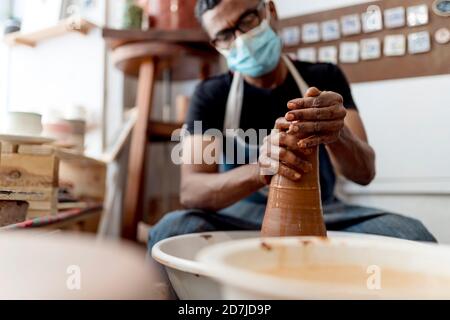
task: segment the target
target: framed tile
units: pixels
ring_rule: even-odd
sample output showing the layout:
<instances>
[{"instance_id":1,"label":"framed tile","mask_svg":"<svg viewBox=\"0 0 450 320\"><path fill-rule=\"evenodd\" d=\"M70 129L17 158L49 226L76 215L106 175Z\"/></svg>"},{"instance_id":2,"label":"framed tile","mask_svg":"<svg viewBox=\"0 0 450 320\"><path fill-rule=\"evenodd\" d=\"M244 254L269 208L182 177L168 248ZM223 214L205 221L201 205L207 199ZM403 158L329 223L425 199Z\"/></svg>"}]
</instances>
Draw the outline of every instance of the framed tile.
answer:
<instances>
[{"instance_id":1,"label":"framed tile","mask_svg":"<svg viewBox=\"0 0 450 320\"><path fill-rule=\"evenodd\" d=\"M404 56L406 53L406 39L405 35L401 34L397 34L399 35L389 35L385 37L384 42L384 55L387 56Z\"/></svg>"},{"instance_id":2,"label":"framed tile","mask_svg":"<svg viewBox=\"0 0 450 320\"><path fill-rule=\"evenodd\" d=\"M308 48L302 48L298 50L297 56L300 61L315 63L317 62L317 51L314 47L310 47Z\"/></svg>"},{"instance_id":3,"label":"framed tile","mask_svg":"<svg viewBox=\"0 0 450 320\"><path fill-rule=\"evenodd\" d=\"M364 33L369 33L378 31L382 30L383 26L383 22L381 10L379 6L373 5L368 8L367 12L363 13L362 16L362 28Z\"/></svg>"},{"instance_id":4,"label":"framed tile","mask_svg":"<svg viewBox=\"0 0 450 320\"><path fill-rule=\"evenodd\" d=\"M307 23L309 24L304 24L302 27L302 39L303 43L313 43L318 42L321 40L320 27L318 23Z\"/></svg>"},{"instance_id":5,"label":"framed tile","mask_svg":"<svg viewBox=\"0 0 450 320\"><path fill-rule=\"evenodd\" d=\"M340 38L340 28L339 21L337 20L328 20L330 21L326 21L321 24L322 38L323 41L329 41L336 40Z\"/></svg>"},{"instance_id":6,"label":"framed tile","mask_svg":"<svg viewBox=\"0 0 450 320\"><path fill-rule=\"evenodd\" d=\"M343 42L340 44L339 53L339 61L342 63L355 63L359 62L360 56L360 51L359 42Z\"/></svg>"},{"instance_id":7,"label":"framed tile","mask_svg":"<svg viewBox=\"0 0 450 320\"><path fill-rule=\"evenodd\" d=\"M407 7L407 22L408 26L412 27L424 25L428 24L429 20L429 13L428 6L425 4L422 5Z\"/></svg>"},{"instance_id":8,"label":"framed tile","mask_svg":"<svg viewBox=\"0 0 450 320\"><path fill-rule=\"evenodd\" d=\"M416 54L429 52L431 49L431 43L430 34L427 30L422 32L412 33L408 35L408 52L411 54Z\"/></svg>"},{"instance_id":9,"label":"framed tile","mask_svg":"<svg viewBox=\"0 0 450 320\"><path fill-rule=\"evenodd\" d=\"M387 9L384 12L384 23L385 27L389 29L402 27L406 25L406 11L404 7L397 7L393 8Z\"/></svg>"},{"instance_id":10,"label":"framed tile","mask_svg":"<svg viewBox=\"0 0 450 320\"><path fill-rule=\"evenodd\" d=\"M377 38L370 38L368 39L364 39L360 41L361 59L364 60L370 60L377 59L381 57L381 43L379 39Z\"/></svg>"},{"instance_id":11,"label":"framed tile","mask_svg":"<svg viewBox=\"0 0 450 320\"><path fill-rule=\"evenodd\" d=\"M352 35L356 35L361 33L361 20L360 15L356 14L352 14L354 15L349 15L341 17L341 25L342 35L347 36Z\"/></svg>"},{"instance_id":12,"label":"framed tile","mask_svg":"<svg viewBox=\"0 0 450 320\"><path fill-rule=\"evenodd\" d=\"M281 37L283 41L283 43L287 46L295 46L299 44L300 44L301 38L301 31L300 27L296 26L291 26L293 27L287 27L281 30Z\"/></svg>"},{"instance_id":13,"label":"framed tile","mask_svg":"<svg viewBox=\"0 0 450 320\"><path fill-rule=\"evenodd\" d=\"M318 60L321 62L325 62L330 63L337 64L337 56L338 50L337 52L337 47L333 46L324 46L326 47L321 47L319 50L319 55Z\"/></svg>"}]
</instances>

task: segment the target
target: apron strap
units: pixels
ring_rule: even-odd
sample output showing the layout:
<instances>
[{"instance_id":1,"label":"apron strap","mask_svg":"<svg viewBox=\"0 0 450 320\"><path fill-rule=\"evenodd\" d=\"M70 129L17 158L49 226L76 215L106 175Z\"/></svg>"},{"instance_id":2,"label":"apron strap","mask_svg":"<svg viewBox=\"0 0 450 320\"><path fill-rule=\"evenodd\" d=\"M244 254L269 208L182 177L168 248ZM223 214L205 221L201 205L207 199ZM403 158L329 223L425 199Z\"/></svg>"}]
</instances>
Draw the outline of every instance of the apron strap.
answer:
<instances>
[{"instance_id":1,"label":"apron strap","mask_svg":"<svg viewBox=\"0 0 450 320\"><path fill-rule=\"evenodd\" d=\"M235 71L232 83L228 98L226 107L226 111L224 123L224 131L227 129L238 129L240 125L240 121L242 110L243 101L244 95L244 79L241 73Z\"/></svg>"},{"instance_id":2,"label":"apron strap","mask_svg":"<svg viewBox=\"0 0 450 320\"><path fill-rule=\"evenodd\" d=\"M224 131L227 138L229 133L226 129L239 130L244 96L244 77L239 72L235 72L231 86L226 106L226 110L224 122ZM305 96L309 87L302 77L297 69L290 59L284 54L282 58L287 67L297 84L302 95ZM257 197L265 196L264 197L261 203L265 202L269 192L269 187L265 186L259 190L256 194ZM249 147L246 143L240 136L233 133L230 138L234 138L237 143L242 147Z\"/></svg>"},{"instance_id":3,"label":"apron strap","mask_svg":"<svg viewBox=\"0 0 450 320\"><path fill-rule=\"evenodd\" d=\"M227 102L224 123L224 132L227 129L239 129L243 103L244 95L244 78L241 73L235 71ZM295 66L292 62L286 55L282 55L283 60L294 79L303 97L305 96L309 86L301 76L299 72Z\"/></svg>"},{"instance_id":4,"label":"apron strap","mask_svg":"<svg viewBox=\"0 0 450 320\"><path fill-rule=\"evenodd\" d=\"M299 72L291 60L285 55L283 55L282 58L290 72L296 82L303 97L305 96L307 91L308 91L309 87L308 85L301 76Z\"/></svg>"}]
</instances>

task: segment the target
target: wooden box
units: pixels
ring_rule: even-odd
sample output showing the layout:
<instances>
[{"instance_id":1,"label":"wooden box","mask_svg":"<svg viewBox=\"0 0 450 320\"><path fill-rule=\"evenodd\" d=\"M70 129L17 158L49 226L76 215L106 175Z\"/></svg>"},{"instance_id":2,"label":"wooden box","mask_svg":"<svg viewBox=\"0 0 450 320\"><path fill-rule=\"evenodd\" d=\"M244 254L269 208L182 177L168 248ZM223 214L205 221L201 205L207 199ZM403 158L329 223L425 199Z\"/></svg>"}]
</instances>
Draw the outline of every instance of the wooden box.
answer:
<instances>
[{"instance_id":1,"label":"wooden box","mask_svg":"<svg viewBox=\"0 0 450 320\"><path fill-rule=\"evenodd\" d=\"M0 175L0 201L25 201L29 203L29 208L27 218L58 213L57 212L58 180L59 160L55 154L41 154L38 152L33 153L32 149L38 147L32 146L28 149L21 146L7 143L3 143L1 156Z\"/></svg>"}]
</instances>

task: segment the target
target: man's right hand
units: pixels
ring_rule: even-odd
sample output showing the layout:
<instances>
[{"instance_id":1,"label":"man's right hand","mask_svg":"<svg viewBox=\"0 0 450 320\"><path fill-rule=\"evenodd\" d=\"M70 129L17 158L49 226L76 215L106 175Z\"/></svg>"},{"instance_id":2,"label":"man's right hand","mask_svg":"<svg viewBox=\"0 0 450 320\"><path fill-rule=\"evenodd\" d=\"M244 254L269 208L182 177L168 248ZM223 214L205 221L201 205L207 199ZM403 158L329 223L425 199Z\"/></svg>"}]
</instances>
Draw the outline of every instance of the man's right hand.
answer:
<instances>
[{"instance_id":1,"label":"man's right hand","mask_svg":"<svg viewBox=\"0 0 450 320\"><path fill-rule=\"evenodd\" d=\"M300 149L298 145L298 138L295 136L287 133L290 127L291 123L284 118L280 118L276 121L275 128L271 134L264 139L264 142L260 149L259 163L260 171L259 169L260 178L265 184L269 184L273 175L279 174L293 181L301 180L302 174L307 173L312 171L312 165L301 157L312 153L311 149Z\"/></svg>"}]
</instances>

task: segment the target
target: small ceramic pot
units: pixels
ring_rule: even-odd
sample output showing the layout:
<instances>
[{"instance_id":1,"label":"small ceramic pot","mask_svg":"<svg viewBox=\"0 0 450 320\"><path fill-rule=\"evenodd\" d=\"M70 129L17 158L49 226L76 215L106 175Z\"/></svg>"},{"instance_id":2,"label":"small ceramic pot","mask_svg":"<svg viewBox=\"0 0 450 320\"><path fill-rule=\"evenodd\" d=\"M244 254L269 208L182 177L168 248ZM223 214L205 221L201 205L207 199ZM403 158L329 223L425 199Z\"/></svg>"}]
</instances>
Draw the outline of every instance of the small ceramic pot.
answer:
<instances>
[{"instance_id":1,"label":"small ceramic pot","mask_svg":"<svg viewBox=\"0 0 450 320\"><path fill-rule=\"evenodd\" d=\"M198 29L200 26L195 16L195 10L196 0L150 0L149 2L148 11L150 15L152 23L152 27L159 29L171 30L190 29Z\"/></svg>"},{"instance_id":2,"label":"small ceramic pot","mask_svg":"<svg viewBox=\"0 0 450 320\"><path fill-rule=\"evenodd\" d=\"M40 114L23 112L8 112L3 122L2 128L0 131L5 134L27 136L37 136L41 135L42 131L42 117Z\"/></svg>"}]
</instances>

